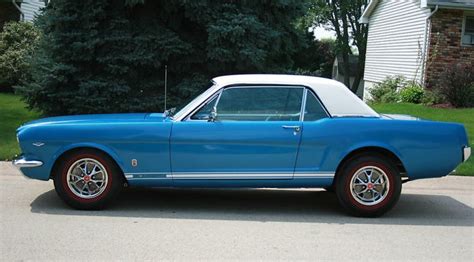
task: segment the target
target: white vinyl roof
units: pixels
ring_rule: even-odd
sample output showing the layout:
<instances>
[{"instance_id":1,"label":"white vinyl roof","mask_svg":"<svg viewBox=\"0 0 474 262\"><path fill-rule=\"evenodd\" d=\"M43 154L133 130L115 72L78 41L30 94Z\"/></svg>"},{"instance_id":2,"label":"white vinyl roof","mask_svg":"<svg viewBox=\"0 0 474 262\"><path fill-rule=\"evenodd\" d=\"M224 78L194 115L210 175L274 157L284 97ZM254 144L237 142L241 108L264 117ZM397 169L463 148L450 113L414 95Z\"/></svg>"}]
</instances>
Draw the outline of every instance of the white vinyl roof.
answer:
<instances>
[{"instance_id":1,"label":"white vinyl roof","mask_svg":"<svg viewBox=\"0 0 474 262\"><path fill-rule=\"evenodd\" d=\"M337 81L329 79L317 77L294 75L253 74L247 75L233 75L217 77L213 79L214 85L194 100L179 112L175 116L175 120L180 120L197 106L204 102L208 97L216 92L223 87L231 85L237 85L241 84L246 85L258 84L279 85L298 85L305 86L312 89L318 96L330 114L335 117L342 116L351 116L378 117L379 115L346 87L345 85Z\"/></svg>"}]
</instances>

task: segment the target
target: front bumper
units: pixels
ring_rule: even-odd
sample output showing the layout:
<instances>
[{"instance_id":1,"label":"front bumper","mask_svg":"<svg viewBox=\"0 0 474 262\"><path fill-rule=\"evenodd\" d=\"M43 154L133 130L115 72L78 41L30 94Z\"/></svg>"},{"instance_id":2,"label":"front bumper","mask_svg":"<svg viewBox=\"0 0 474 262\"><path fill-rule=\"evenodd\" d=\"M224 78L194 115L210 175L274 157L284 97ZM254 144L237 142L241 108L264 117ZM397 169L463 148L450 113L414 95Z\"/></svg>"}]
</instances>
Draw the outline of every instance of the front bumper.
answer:
<instances>
[{"instance_id":1,"label":"front bumper","mask_svg":"<svg viewBox=\"0 0 474 262\"><path fill-rule=\"evenodd\" d=\"M471 148L469 147L464 147L463 150L463 162L467 161L469 158L471 154Z\"/></svg>"},{"instance_id":2,"label":"front bumper","mask_svg":"<svg viewBox=\"0 0 474 262\"><path fill-rule=\"evenodd\" d=\"M39 167L43 165L43 162L38 160L27 160L24 156L20 156L12 161L12 163L15 167L20 168L24 168Z\"/></svg>"}]
</instances>

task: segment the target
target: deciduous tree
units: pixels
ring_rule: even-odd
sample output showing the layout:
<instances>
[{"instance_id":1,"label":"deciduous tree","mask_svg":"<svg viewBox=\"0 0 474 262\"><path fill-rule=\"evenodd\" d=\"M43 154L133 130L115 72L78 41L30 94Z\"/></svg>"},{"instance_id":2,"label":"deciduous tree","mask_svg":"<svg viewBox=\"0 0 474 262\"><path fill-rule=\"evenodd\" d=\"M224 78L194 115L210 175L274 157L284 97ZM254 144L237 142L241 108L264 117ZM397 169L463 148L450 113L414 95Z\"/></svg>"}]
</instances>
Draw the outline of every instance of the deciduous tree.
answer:
<instances>
[{"instance_id":1,"label":"deciduous tree","mask_svg":"<svg viewBox=\"0 0 474 262\"><path fill-rule=\"evenodd\" d=\"M311 0L311 5L310 10L305 18L306 24L316 26L322 25L332 30L336 33L336 42L338 55L342 57L342 62L344 74L344 83L355 93L357 91L360 81L363 79L367 40L368 28L366 24L361 24L359 20L368 1L369 0ZM351 46L357 47L358 53L358 68L355 74L354 82L350 84L350 73L351 69L349 63L349 57L352 53Z\"/></svg>"},{"instance_id":2,"label":"deciduous tree","mask_svg":"<svg viewBox=\"0 0 474 262\"><path fill-rule=\"evenodd\" d=\"M0 90L5 90L8 88L10 91L12 86L19 84L21 80L27 78L28 76L27 72L30 66L29 59L33 52L40 38L40 31L33 24L26 22L9 22L4 25L2 32L0 30Z\"/></svg>"}]
</instances>

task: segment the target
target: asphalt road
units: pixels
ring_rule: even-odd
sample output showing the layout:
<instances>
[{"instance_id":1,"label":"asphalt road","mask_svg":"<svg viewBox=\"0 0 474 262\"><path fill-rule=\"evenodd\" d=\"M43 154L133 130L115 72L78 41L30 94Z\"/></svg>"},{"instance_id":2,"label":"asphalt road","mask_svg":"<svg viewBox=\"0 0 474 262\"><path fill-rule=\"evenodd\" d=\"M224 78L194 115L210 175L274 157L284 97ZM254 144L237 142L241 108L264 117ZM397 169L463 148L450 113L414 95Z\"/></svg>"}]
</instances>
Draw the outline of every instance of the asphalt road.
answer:
<instances>
[{"instance_id":1,"label":"asphalt road","mask_svg":"<svg viewBox=\"0 0 474 262\"><path fill-rule=\"evenodd\" d=\"M348 217L340 208L334 195L321 190L181 190L175 189L127 190L109 210L92 212L72 210L63 204L54 191L52 181L45 182L26 179L4 161L0 166L0 261L25 260L252 260L374 260L474 261L474 255L474 189L474 178L453 176L437 179L415 181L405 184L400 201L394 209L381 218L369 219Z\"/></svg>"}]
</instances>

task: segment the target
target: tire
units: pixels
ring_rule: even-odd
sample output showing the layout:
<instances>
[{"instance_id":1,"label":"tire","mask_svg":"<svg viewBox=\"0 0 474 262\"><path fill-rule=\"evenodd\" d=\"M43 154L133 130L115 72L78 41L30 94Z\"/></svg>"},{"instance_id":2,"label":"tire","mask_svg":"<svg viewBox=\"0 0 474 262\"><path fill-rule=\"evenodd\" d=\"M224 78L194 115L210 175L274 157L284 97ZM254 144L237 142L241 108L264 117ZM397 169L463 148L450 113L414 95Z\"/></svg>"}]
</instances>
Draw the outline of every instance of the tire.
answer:
<instances>
[{"instance_id":1,"label":"tire","mask_svg":"<svg viewBox=\"0 0 474 262\"><path fill-rule=\"evenodd\" d=\"M113 160L107 155L101 152L90 149L82 149L67 155L60 160L61 161L55 170L53 176L55 189L60 198L67 204L75 209L88 210L99 210L104 208L118 196L123 186L123 177L121 171Z\"/></svg>"},{"instance_id":2,"label":"tire","mask_svg":"<svg viewBox=\"0 0 474 262\"><path fill-rule=\"evenodd\" d=\"M324 190L330 193L335 193L335 189L334 185L330 185L332 186L326 187L325 186Z\"/></svg>"},{"instance_id":3,"label":"tire","mask_svg":"<svg viewBox=\"0 0 474 262\"><path fill-rule=\"evenodd\" d=\"M382 155L374 154L368 155L360 155L351 159L344 164L338 173L336 179L336 194L341 205L349 214L362 217L378 217L385 213L394 207L400 197L402 184L400 174L396 166L393 162ZM370 177L373 179L368 181Z\"/></svg>"}]
</instances>

